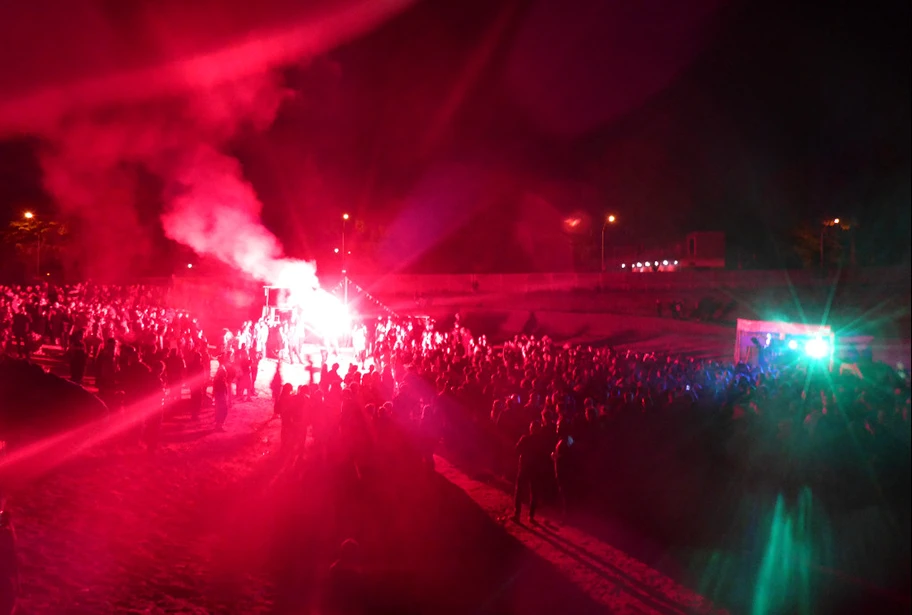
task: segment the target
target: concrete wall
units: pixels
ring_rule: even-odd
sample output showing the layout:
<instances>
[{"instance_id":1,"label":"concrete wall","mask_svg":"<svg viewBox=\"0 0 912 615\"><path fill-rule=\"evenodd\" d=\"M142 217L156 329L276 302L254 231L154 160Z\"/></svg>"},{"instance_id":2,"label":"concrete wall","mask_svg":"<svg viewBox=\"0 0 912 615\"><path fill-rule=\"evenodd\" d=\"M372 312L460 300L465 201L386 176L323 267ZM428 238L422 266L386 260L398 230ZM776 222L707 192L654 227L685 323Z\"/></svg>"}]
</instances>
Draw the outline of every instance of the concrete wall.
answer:
<instances>
[{"instance_id":1,"label":"concrete wall","mask_svg":"<svg viewBox=\"0 0 912 615\"><path fill-rule=\"evenodd\" d=\"M392 274L383 276L360 276L354 273L352 278L365 289L388 296L409 295L419 293L435 295L481 293L521 294L539 292L601 290L623 291L648 290L756 289L775 287L816 287L831 286L837 279L840 284L854 284L909 287L909 270L900 268L844 270L838 275L823 275L813 271L705 270L687 270L663 273L562 273L451 275Z\"/></svg>"}]
</instances>

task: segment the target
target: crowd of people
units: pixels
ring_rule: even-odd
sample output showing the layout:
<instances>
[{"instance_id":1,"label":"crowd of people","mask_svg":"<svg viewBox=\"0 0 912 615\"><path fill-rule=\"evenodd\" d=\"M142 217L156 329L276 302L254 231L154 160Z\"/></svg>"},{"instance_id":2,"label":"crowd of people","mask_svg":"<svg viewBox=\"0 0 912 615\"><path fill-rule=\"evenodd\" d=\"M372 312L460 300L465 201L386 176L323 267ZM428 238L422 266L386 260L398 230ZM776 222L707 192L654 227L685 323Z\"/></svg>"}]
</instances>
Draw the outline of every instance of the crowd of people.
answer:
<instances>
[{"instance_id":1,"label":"crowd of people","mask_svg":"<svg viewBox=\"0 0 912 615\"><path fill-rule=\"evenodd\" d=\"M8 355L24 359L57 354L53 359L62 359L68 367L70 380L82 385L91 379L99 397L113 411L161 394L163 404L166 399L180 400L188 387L190 412L197 416L204 402L210 367L209 344L197 320L186 312L168 306L166 288L151 286L108 286L88 283L62 286L51 284L0 287L0 345ZM159 413L152 413L143 430L147 444L154 450L158 442Z\"/></svg>"},{"instance_id":2,"label":"crowd of people","mask_svg":"<svg viewBox=\"0 0 912 615\"><path fill-rule=\"evenodd\" d=\"M497 348L456 323L452 330L440 331L430 320L384 318L358 323L351 339L359 343L344 374L329 360L338 350L323 347L320 368L300 350L281 342L271 388L285 434L313 425L315 434L329 431L328 421L350 426L354 407L367 419L392 420L420 428L421 449L441 440L452 449L487 459L498 472L517 479L517 518L524 500L530 499L530 517L544 492L554 494L564 505L582 496L593 459L619 447L612 440L647 426L655 438L669 425L687 425L695 443L724 457L726 445L737 451L747 473L763 466L765 473L804 481L846 476L891 467L909 446L909 382L890 370L854 369L832 374L812 365L739 365L611 349L556 345L546 337L519 336ZM182 403L195 419L211 395L219 430L234 400L254 397L270 334L281 337L281 327L270 328L265 320L245 322L236 333L225 332L212 348L195 318L168 305L165 288L46 284L0 288L0 346L26 359L45 346L59 347L69 362L71 379L79 384L90 373L100 396L110 407L126 406L160 389L164 399ZM308 382L283 383L281 362L308 363ZM521 459L517 471L503 459L516 445ZM832 454L851 441L860 458ZM219 362L213 378L209 367L211 350ZM328 416L324 422L305 417Z\"/></svg>"},{"instance_id":3,"label":"crowd of people","mask_svg":"<svg viewBox=\"0 0 912 615\"><path fill-rule=\"evenodd\" d=\"M286 453L334 454L359 477L369 473L379 459L406 459L432 470L436 448L443 445L449 454L515 481L514 519L535 521L540 504L551 501L565 514L585 505L618 471L657 451L674 449L677 464L695 450L748 480L775 483L779 488L811 484L845 499L864 498L873 484L880 490L909 480L910 390L907 378L871 363L832 373L812 363L777 365L730 364L671 355L557 344L546 337L519 336L497 347L456 323L451 330L439 330L429 319L386 319L361 322L351 338L359 345L344 370L338 349L324 348L319 368L285 340L279 347L270 387ZM254 397L270 334L266 321L247 322L235 333L226 332L211 348L196 319L167 305L167 297L154 287L46 286L0 287L0 347L25 359L45 346L58 346L69 360L71 379L78 383L90 372L101 398L112 407L126 407L158 391L163 401L183 404L195 419L211 394L217 428L222 429L234 400ZM283 361L310 365L306 382L284 382ZM144 426L145 440L153 451L157 444L159 416ZM219 363L213 377L209 368L212 349Z\"/></svg>"},{"instance_id":4,"label":"crowd of people","mask_svg":"<svg viewBox=\"0 0 912 615\"><path fill-rule=\"evenodd\" d=\"M875 474L881 486L908 474L910 437L910 392L908 380L888 368L870 363L832 373L814 362L789 365L732 364L671 355L555 344L546 337L520 336L496 348L457 324L452 331L442 332L426 321L372 322L369 369L353 360L345 374L324 364L319 380L275 389L278 413L294 424L308 426L308 417L335 413L341 406L343 424L359 409L365 420L393 421L417 430L413 440L429 463L434 444L441 442L452 452L487 464L498 473L516 480L516 519L528 499L530 518L541 498L556 500L565 509L599 488L603 467L630 462L618 456L618 451L636 455L628 446L634 439L648 451L672 441L678 453L694 448L711 454L718 464L740 469L746 477L781 484L813 484L853 497ZM504 460L518 454L519 464Z\"/></svg>"}]
</instances>

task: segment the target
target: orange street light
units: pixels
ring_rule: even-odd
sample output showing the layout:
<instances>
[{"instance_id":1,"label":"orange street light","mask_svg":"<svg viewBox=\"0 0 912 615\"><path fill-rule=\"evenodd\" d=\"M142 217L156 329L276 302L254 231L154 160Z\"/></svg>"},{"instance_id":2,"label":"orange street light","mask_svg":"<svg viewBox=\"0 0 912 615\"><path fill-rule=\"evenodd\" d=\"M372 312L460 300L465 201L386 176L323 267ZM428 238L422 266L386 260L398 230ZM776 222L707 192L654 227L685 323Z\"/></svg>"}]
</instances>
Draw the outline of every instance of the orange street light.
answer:
<instances>
[{"instance_id":1,"label":"orange street light","mask_svg":"<svg viewBox=\"0 0 912 615\"><path fill-rule=\"evenodd\" d=\"M613 214L609 214L606 218L602 228L601 237L601 271L605 271L606 268L605 263L605 235L607 228L609 224L613 224L617 221L617 217Z\"/></svg>"},{"instance_id":2,"label":"orange street light","mask_svg":"<svg viewBox=\"0 0 912 615\"><path fill-rule=\"evenodd\" d=\"M346 223L350 217L348 213L343 213L342 218L341 253L341 267L343 290L343 303L346 307L348 304L348 282L345 255L347 254L346 247Z\"/></svg>"},{"instance_id":3,"label":"orange street light","mask_svg":"<svg viewBox=\"0 0 912 615\"><path fill-rule=\"evenodd\" d=\"M34 214L30 211L26 211L25 213L24 211L23 217L28 220L30 220L34 218Z\"/></svg>"}]
</instances>

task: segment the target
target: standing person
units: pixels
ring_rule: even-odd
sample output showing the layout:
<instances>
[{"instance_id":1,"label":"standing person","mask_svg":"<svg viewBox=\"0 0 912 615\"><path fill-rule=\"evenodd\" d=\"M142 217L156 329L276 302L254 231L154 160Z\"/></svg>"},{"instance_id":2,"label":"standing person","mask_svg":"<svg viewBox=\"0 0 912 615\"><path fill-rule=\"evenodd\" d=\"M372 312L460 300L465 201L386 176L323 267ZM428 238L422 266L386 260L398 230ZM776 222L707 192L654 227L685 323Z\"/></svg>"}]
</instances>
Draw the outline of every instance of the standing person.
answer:
<instances>
[{"instance_id":1,"label":"standing person","mask_svg":"<svg viewBox=\"0 0 912 615\"><path fill-rule=\"evenodd\" d=\"M177 348L171 348L165 360L165 374L168 391L169 401L174 402L182 400L182 385L186 369L184 360Z\"/></svg>"},{"instance_id":2,"label":"standing person","mask_svg":"<svg viewBox=\"0 0 912 615\"><path fill-rule=\"evenodd\" d=\"M299 400L294 394L293 386L289 383L285 383L282 388L277 404L277 412L281 421L281 448L283 452L289 452L295 439L295 434L298 427L298 415L297 408Z\"/></svg>"},{"instance_id":3,"label":"standing person","mask_svg":"<svg viewBox=\"0 0 912 615\"><path fill-rule=\"evenodd\" d=\"M165 401L164 392L164 382L165 366L161 361L151 360L143 364L147 367L146 378L143 384L144 398L148 399L149 410L143 422L143 438L149 453L154 453L159 446Z\"/></svg>"},{"instance_id":4,"label":"standing person","mask_svg":"<svg viewBox=\"0 0 912 615\"><path fill-rule=\"evenodd\" d=\"M19 591L19 580L17 542L15 531L8 511L3 509L0 513L0 615L10 615L14 612Z\"/></svg>"},{"instance_id":5,"label":"standing person","mask_svg":"<svg viewBox=\"0 0 912 615\"><path fill-rule=\"evenodd\" d=\"M201 354L195 350L191 350L188 354L186 365L189 385L190 387L190 408L191 420L198 420L202 408L208 377L203 365Z\"/></svg>"},{"instance_id":6,"label":"standing person","mask_svg":"<svg viewBox=\"0 0 912 615\"><path fill-rule=\"evenodd\" d=\"M327 586L327 593L324 599L324 612L335 615L350 615L368 612L365 578L361 563L362 558L360 545L353 539L347 539L341 545L339 559L332 564L329 570Z\"/></svg>"},{"instance_id":7,"label":"standing person","mask_svg":"<svg viewBox=\"0 0 912 615\"><path fill-rule=\"evenodd\" d=\"M69 353L71 381L77 384L83 384L84 377L88 360L88 355L84 344L81 340L77 340L66 353Z\"/></svg>"},{"instance_id":8,"label":"standing person","mask_svg":"<svg viewBox=\"0 0 912 615\"><path fill-rule=\"evenodd\" d=\"M107 338L102 349L98 353L95 360L95 378L96 386L99 392L99 396L108 406L113 405L113 400L117 390L117 375L118 358L115 338Z\"/></svg>"},{"instance_id":9,"label":"standing person","mask_svg":"<svg viewBox=\"0 0 912 615\"><path fill-rule=\"evenodd\" d=\"M570 508L573 504L575 472L573 466L573 453L571 449L575 440L568 434L564 434L560 439L551 455L554 466L554 473L563 516L566 517Z\"/></svg>"},{"instance_id":10,"label":"standing person","mask_svg":"<svg viewBox=\"0 0 912 615\"><path fill-rule=\"evenodd\" d=\"M212 390L213 400L215 408L216 431L224 431L223 426L227 417L230 393L230 388L227 371L224 366L220 366L217 371L213 383Z\"/></svg>"},{"instance_id":11,"label":"standing person","mask_svg":"<svg viewBox=\"0 0 912 615\"><path fill-rule=\"evenodd\" d=\"M30 335L32 324L32 320L25 308L21 308L13 312L11 332L11 343L16 348L19 357L30 358Z\"/></svg>"},{"instance_id":12,"label":"standing person","mask_svg":"<svg viewBox=\"0 0 912 615\"><path fill-rule=\"evenodd\" d=\"M529 433L521 437L517 443L516 450L519 456L519 467L515 485L513 522L520 522L522 506L527 490L529 494L529 523L535 523L535 513L540 499L544 478L549 470L549 443L542 433L540 421L533 421L529 427Z\"/></svg>"},{"instance_id":13,"label":"standing person","mask_svg":"<svg viewBox=\"0 0 912 615\"><path fill-rule=\"evenodd\" d=\"M256 386L259 370L260 361L262 360L263 354L256 348L250 348L249 357L250 355L250 397L257 397Z\"/></svg>"},{"instance_id":14,"label":"standing person","mask_svg":"<svg viewBox=\"0 0 912 615\"><path fill-rule=\"evenodd\" d=\"M276 363L276 369L270 384L270 388L273 396L273 403L274 409L273 418L277 418L279 415L279 402L283 387L283 384L281 370L282 360L280 356Z\"/></svg>"},{"instance_id":15,"label":"standing person","mask_svg":"<svg viewBox=\"0 0 912 615\"><path fill-rule=\"evenodd\" d=\"M249 401L252 387L251 382L251 373L252 365L247 347L242 343L240 349L237 354L236 365L237 390L236 395L237 399L241 401Z\"/></svg>"}]
</instances>

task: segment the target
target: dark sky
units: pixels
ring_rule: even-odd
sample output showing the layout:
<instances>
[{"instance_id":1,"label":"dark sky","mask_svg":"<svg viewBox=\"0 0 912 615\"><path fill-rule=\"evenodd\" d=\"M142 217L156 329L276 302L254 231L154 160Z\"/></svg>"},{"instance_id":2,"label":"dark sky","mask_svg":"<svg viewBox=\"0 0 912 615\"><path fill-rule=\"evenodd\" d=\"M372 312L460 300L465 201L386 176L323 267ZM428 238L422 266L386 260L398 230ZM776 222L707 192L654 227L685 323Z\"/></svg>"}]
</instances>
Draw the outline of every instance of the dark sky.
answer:
<instances>
[{"instance_id":1,"label":"dark sky","mask_svg":"<svg viewBox=\"0 0 912 615\"><path fill-rule=\"evenodd\" d=\"M24 206L59 212L43 187L38 153L55 144L61 124L82 113L117 113L139 106L162 118L171 103L204 82L223 83L272 71L291 92L268 127L240 126L226 143L263 203L263 218L292 255L326 260L338 241L340 212L349 211L357 222L348 241L389 268L548 268L567 259L553 238L560 220L571 214L596 221L608 211L620 216L616 242L656 246L680 240L689 230L725 229L731 243L775 261L773 246L798 225L833 216L857 219L877 257L908 260L910 217L910 3L846 4L837 9L771 2L539 0L401 2L177 1L120 0L77 3L37 0L0 5L0 170L0 218L16 217ZM123 207L140 210L135 222L161 248L163 235L156 222L161 206L155 169L146 169Z\"/></svg>"}]
</instances>

